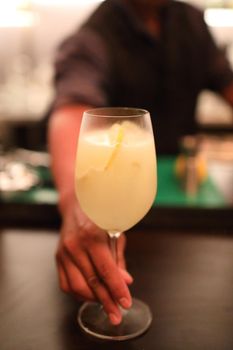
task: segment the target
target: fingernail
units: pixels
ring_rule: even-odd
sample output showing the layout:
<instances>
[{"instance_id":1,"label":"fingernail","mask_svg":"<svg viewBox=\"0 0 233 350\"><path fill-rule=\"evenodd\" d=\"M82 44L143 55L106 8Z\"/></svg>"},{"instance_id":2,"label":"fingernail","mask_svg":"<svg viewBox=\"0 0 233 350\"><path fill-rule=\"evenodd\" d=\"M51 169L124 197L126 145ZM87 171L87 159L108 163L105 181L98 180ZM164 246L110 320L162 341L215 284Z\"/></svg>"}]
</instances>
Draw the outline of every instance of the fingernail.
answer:
<instances>
[{"instance_id":1,"label":"fingernail","mask_svg":"<svg viewBox=\"0 0 233 350\"><path fill-rule=\"evenodd\" d=\"M121 317L112 313L110 315L109 313L109 318L111 323L114 325L116 325L120 324L121 321Z\"/></svg>"},{"instance_id":2,"label":"fingernail","mask_svg":"<svg viewBox=\"0 0 233 350\"><path fill-rule=\"evenodd\" d=\"M131 302L130 300L124 297L119 300L121 306L126 309L130 308L132 303Z\"/></svg>"}]
</instances>

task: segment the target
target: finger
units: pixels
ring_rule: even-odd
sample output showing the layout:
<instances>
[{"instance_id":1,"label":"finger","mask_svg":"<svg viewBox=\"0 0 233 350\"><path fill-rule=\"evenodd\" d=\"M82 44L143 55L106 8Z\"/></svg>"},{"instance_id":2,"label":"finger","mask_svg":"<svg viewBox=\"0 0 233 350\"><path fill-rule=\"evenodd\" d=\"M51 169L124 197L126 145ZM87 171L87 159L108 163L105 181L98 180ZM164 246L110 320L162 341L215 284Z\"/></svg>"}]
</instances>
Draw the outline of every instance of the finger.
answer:
<instances>
[{"instance_id":1,"label":"finger","mask_svg":"<svg viewBox=\"0 0 233 350\"><path fill-rule=\"evenodd\" d=\"M64 269L66 277L67 280L70 288L70 292L74 294L78 300L87 300L92 301L96 300L96 298L86 281L85 278L82 273L79 269L67 255L64 259Z\"/></svg>"},{"instance_id":2,"label":"finger","mask_svg":"<svg viewBox=\"0 0 233 350\"><path fill-rule=\"evenodd\" d=\"M100 302L102 304L105 311L108 315L111 323L115 325L119 324L120 323L122 318L121 313L118 306L106 288L106 287L99 278L96 273L89 258L86 255L82 254L79 258L80 269L82 270L83 275L84 275L89 286Z\"/></svg>"},{"instance_id":3,"label":"finger","mask_svg":"<svg viewBox=\"0 0 233 350\"><path fill-rule=\"evenodd\" d=\"M127 285L131 285L133 283L133 279L132 275L128 273L129 272L124 269L120 268L119 267L119 271L122 276L124 280L127 284Z\"/></svg>"},{"instance_id":4,"label":"finger","mask_svg":"<svg viewBox=\"0 0 233 350\"><path fill-rule=\"evenodd\" d=\"M91 260L92 260L98 274L104 282L113 297L113 299L117 301L122 307L127 309L131 307L132 301L130 293L128 288L114 260L110 251L107 246L97 243L89 246L89 255Z\"/></svg>"},{"instance_id":5,"label":"finger","mask_svg":"<svg viewBox=\"0 0 233 350\"><path fill-rule=\"evenodd\" d=\"M60 288L66 293L69 293L70 291L70 287L67 279L66 274L61 263L57 263L57 265L59 281Z\"/></svg>"}]
</instances>

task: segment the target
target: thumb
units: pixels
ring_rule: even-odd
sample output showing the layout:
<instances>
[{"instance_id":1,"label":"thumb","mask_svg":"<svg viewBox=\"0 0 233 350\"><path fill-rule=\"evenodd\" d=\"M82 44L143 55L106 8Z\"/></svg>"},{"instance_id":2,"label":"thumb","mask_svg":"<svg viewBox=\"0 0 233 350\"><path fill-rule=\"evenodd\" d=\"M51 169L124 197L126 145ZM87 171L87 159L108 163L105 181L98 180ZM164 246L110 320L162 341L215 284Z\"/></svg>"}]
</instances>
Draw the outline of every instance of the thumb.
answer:
<instances>
[{"instance_id":1,"label":"thumb","mask_svg":"<svg viewBox=\"0 0 233 350\"><path fill-rule=\"evenodd\" d=\"M117 251L117 262L119 270L125 282L129 285L133 283L133 278L128 272L126 269L125 254L126 242L126 238L124 233L123 233L118 240Z\"/></svg>"},{"instance_id":2,"label":"thumb","mask_svg":"<svg viewBox=\"0 0 233 350\"><path fill-rule=\"evenodd\" d=\"M124 253L125 253L126 242L126 238L124 232L119 238L117 242L117 263L118 267L125 270L126 268L125 257Z\"/></svg>"},{"instance_id":3,"label":"thumb","mask_svg":"<svg viewBox=\"0 0 233 350\"><path fill-rule=\"evenodd\" d=\"M131 285L133 282L133 278L131 274L127 271L125 269L119 268L119 271L127 285Z\"/></svg>"}]
</instances>

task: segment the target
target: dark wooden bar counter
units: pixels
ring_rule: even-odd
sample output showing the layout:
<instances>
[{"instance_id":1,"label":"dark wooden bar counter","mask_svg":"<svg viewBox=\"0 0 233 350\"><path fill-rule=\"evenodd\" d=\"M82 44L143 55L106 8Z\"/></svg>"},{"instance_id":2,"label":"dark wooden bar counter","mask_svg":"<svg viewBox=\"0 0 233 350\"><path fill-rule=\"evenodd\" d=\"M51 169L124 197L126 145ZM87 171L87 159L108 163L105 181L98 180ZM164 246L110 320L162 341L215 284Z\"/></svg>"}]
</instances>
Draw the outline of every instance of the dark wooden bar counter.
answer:
<instances>
[{"instance_id":1,"label":"dark wooden bar counter","mask_svg":"<svg viewBox=\"0 0 233 350\"><path fill-rule=\"evenodd\" d=\"M117 343L97 342L84 336L76 325L76 314L80 304L59 290L54 259L54 253L58 236L55 231L2 229L0 235L0 350L86 350L97 349L146 350L233 350L233 235L229 232L205 232L145 230L141 229L128 232L127 260L129 269L135 279L132 289L132 294L150 304L154 317L152 325L148 332L139 338L132 341Z\"/></svg>"}]
</instances>

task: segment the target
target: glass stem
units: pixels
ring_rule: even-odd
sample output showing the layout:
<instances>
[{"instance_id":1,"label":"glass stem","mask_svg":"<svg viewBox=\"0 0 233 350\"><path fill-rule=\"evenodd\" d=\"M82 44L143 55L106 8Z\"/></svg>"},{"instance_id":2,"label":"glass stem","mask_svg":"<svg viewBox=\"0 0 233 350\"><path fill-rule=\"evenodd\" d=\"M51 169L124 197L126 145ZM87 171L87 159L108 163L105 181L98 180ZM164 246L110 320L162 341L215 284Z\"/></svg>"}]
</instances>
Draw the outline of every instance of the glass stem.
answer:
<instances>
[{"instance_id":1,"label":"glass stem","mask_svg":"<svg viewBox=\"0 0 233 350\"><path fill-rule=\"evenodd\" d=\"M111 231L108 232L108 233L110 240L110 247L112 254L113 257L117 265L118 265L118 260L117 243L119 236L120 238L121 232Z\"/></svg>"},{"instance_id":2,"label":"glass stem","mask_svg":"<svg viewBox=\"0 0 233 350\"><path fill-rule=\"evenodd\" d=\"M118 265L118 240L121 234L121 232L113 231L108 231L110 248L115 262L116 262L116 265ZM119 305L120 310L123 317L128 313L128 311L124 309Z\"/></svg>"}]
</instances>

